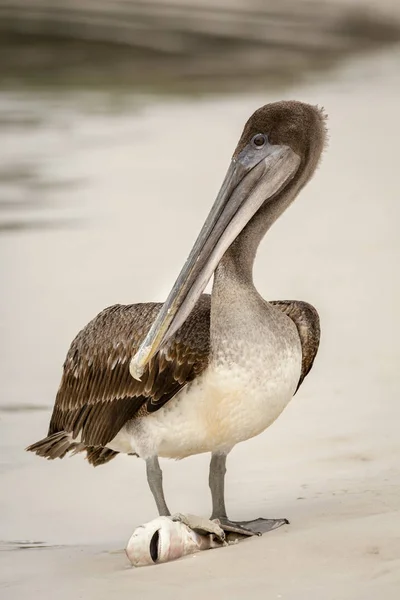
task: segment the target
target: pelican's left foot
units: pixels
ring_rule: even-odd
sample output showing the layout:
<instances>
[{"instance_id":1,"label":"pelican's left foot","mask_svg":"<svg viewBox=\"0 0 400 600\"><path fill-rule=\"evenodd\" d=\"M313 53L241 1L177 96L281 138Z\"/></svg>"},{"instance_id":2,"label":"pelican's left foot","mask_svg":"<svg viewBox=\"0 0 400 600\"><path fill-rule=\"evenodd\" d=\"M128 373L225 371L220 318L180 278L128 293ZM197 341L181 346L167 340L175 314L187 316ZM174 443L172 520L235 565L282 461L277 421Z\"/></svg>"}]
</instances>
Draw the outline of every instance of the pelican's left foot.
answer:
<instances>
[{"instance_id":1,"label":"pelican's left foot","mask_svg":"<svg viewBox=\"0 0 400 600\"><path fill-rule=\"evenodd\" d=\"M207 535L212 534L216 539L216 540L223 544L225 541L225 534L223 528L220 526L218 521L211 520L193 515L189 514L176 513L171 517L172 521L177 521L181 522L197 533L201 535Z\"/></svg>"},{"instance_id":2,"label":"pelican's left foot","mask_svg":"<svg viewBox=\"0 0 400 600\"><path fill-rule=\"evenodd\" d=\"M247 536L261 535L268 532L290 523L287 519L270 519L260 518L250 521L245 521L235 522L223 517L217 519L220 524L222 529L227 533L235 533Z\"/></svg>"}]
</instances>

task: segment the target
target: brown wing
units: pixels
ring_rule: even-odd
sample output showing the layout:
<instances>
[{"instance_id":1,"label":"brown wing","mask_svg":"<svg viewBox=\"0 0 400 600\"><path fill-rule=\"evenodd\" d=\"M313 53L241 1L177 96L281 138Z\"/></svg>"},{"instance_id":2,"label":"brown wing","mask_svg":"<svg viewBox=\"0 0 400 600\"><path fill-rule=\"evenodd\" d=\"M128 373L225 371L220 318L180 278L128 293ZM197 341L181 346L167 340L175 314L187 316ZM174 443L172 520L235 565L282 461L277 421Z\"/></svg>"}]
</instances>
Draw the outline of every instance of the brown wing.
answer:
<instances>
[{"instance_id":1,"label":"brown wing","mask_svg":"<svg viewBox=\"0 0 400 600\"><path fill-rule=\"evenodd\" d=\"M207 367L209 356L210 300L208 296L203 296L185 323L156 357L152 360L140 381L133 379L129 372L129 362L161 308L161 304L116 305L105 309L80 332L72 343L64 364L64 369L49 428L49 436L61 431L72 432L74 438L80 433L82 443L88 446L103 446L112 440L125 423L138 414L145 414L157 410L178 392L184 385L192 380Z\"/></svg>"},{"instance_id":2,"label":"brown wing","mask_svg":"<svg viewBox=\"0 0 400 600\"><path fill-rule=\"evenodd\" d=\"M320 337L320 322L317 310L311 305L305 302L299 301L274 301L270 303L278 308L293 320L296 326L299 334L302 348L302 367L300 379L296 391L296 393L304 379L310 371L313 365L319 347Z\"/></svg>"}]
</instances>

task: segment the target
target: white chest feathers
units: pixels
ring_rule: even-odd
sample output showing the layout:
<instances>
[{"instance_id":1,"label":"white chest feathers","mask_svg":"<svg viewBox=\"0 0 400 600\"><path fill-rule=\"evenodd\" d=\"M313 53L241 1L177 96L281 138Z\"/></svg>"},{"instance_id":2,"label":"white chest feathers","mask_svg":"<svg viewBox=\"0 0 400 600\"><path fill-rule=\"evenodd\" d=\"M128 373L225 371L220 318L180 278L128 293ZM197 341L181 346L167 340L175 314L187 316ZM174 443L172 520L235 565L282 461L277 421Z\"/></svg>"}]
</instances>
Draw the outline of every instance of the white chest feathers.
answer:
<instances>
[{"instance_id":1,"label":"white chest feathers","mask_svg":"<svg viewBox=\"0 0 400 600\"><path fill-rule=\"evenodd\" d=\"M127 424L108 446L123 452L136 452L144 458L156 454L162 457L181 458L194 454L212 451L228 450L236 444L261 433L279 416L294 394L300 377L301 365L301 347L299 342L284 344L278 350L269 347L264 343L237 342L234 351L218 356L198 379L182 390L160 410L143 418L134 420Z\"/></svg>"}]
</instances>

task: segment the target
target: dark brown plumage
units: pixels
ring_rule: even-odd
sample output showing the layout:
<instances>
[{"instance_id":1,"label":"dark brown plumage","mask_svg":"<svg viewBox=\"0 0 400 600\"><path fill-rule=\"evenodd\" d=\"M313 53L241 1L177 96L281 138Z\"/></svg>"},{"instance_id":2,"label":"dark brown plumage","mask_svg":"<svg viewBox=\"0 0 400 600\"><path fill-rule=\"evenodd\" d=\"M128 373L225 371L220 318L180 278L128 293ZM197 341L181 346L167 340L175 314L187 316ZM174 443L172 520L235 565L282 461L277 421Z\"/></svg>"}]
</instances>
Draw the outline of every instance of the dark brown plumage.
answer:
<instances>
[{"instance_id":1,"label":"dark brown plumage","mask_svg":"<svg viewBox=\"0 0 400 600\"><path fill-rule=\"evenodd\" d=\"M151 362L140 381L133 379L129 372L129 362L144 337L162 305L157 303L112 306L104 310L79 333L72 343L65 361L62 379L57 395L47 437L26 449L50 459L64 457L68 451L86 451L88 461L95 466L101 465L115 457L118 453L103 447L114 438L126 422L138 416L144 416L159 409L181 389L204 371L209 362L210 340L210 318L211 296L203 294L187 320ZM311 368L318 349L320 333L318 313L312 306L304 302L292 301L276 301L271 303L291 318L296 325L302 345L302 369L298 388ZM72 442L70 434L75 438L80 435L81 442Z\"/></svg>"},{"instance_id":2,"label":"dark brown plumage","mask_svg":"<svg viewBox=\"0 0 400 600\"><path fill-rule=\"evenodd\" d=\"M270 143L275 144L288 144L301 158L303 163L309 162L312 154L315 161L319 161L321 150L320 146L321 142L326 143L326 116L323 109L294 101L282 101L266 105L255 111L246 123L233 156L238 156L251 138L260 131L267 132ZM324 135L320 136L322 128Z\"/></svg>"},{"instance_id":3,"label":"dark brown plumage","mask_svg":"<svg viewBox=\"0 0 400 600\"><path fill-rule=\"evenodd\" d=\"M272 304L281 310L290 317L295 324L300 338L302 350L302 366L300 379L295 394L312 368L319 347L320 339L320 322L317 310L311 305L302 301L273 301Z\"/></svg>"}]
</instances>

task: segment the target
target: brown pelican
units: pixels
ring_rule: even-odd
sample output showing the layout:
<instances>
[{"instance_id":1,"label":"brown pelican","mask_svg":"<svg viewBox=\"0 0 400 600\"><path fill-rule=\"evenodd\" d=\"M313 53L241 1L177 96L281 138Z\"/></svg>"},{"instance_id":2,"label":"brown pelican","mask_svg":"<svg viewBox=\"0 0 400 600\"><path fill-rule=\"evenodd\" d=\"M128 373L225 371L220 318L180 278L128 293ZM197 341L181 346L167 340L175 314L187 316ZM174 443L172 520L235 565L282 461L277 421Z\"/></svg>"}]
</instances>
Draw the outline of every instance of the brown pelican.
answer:
<instances>
[{"instance_id":1,"label":"brown pelican","mask_svg":"<svg viewBox=\"0 0 400 600\"><path fill-rule=\"evenodd\" d=\"M86 451L89 462L95 466L106 463L120 452L137 455L146 461L147 478L160 515L170 515L164 496L158 457L183 458L197 453L212 452L209 482L212 498L212 516L228 527L237 525L228 520L224 500L225 457L236 444L261 433L280 415L311 368L319 345L319 321L317 311L307 303L295 301L266 302L253 285L252 269L258 245L270 227L290 204L314 174L325 143L325 117L320 109L296 101L284 101L263 106L251 116L245 126L214 205L177 280L164 304L115 305L104 310L77 335L68 352L47 436L27 449L49 459L62 458L70 451ZM262 520L241 522L242 531L250 534L263 529ZM214 273L212 296L202 293ZM273 527L270 519L263 530Z\"/></svg>"}]
</instances>

